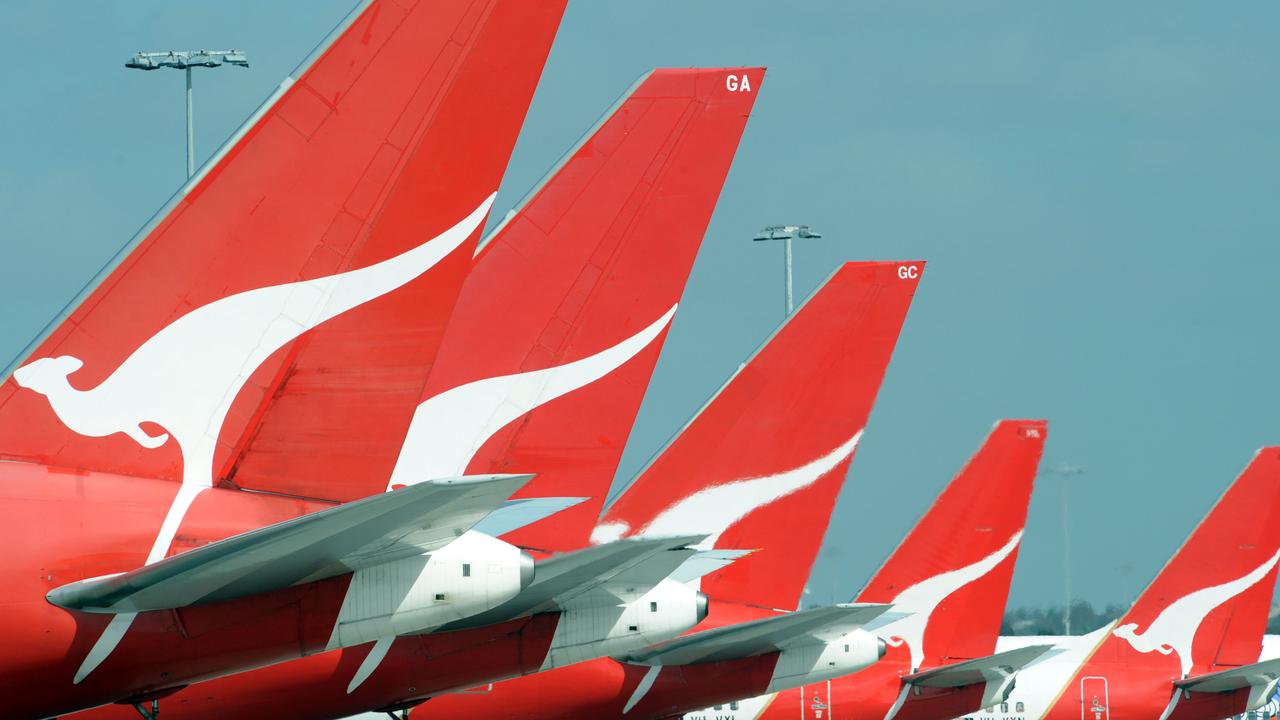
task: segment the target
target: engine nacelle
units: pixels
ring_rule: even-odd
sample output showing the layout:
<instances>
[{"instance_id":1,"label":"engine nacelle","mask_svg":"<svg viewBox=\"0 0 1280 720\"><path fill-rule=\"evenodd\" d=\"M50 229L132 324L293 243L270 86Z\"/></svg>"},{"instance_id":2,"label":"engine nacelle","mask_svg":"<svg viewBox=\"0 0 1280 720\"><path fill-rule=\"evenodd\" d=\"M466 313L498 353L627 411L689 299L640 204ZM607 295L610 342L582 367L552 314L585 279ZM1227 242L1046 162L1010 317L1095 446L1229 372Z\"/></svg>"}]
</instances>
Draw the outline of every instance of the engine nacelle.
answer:
<instances>
[{"instance_id":1,"label":"engine nacelle","mask_svg":"<svg viewBox=\"0 0 1280 720\"><path fill-rule=\"evenodd\" d=\"M707 616L708 604L706 596L682 583L667 578L639 598L620 606L617 597L604 589L595 589L575 598L562 609L556 631L542 669L549 669L601 657L625 654L656 643L677 637L696 625Z\"/></svg>"},{"instance_id":2,"label":"engine nacelle","mask_svg":"<svg viewBox=\"0 0 1280 720\"><path fill-rule=\"evenodd\" d=\"M884 656L886 649L884 641L865 630L856 629L837 639L829 642L818 642L787 648L780 653L768 690L772 692L836 678L868 667Z\"/></svg>"},{"instance_id":3,"label":"engine nacelle","mask_svg":"<svg viewBox=\"0 0 1280 720\"><path fill-rule=\"evenodd\" d=\"M534 559L514 546L478 532L467 532L440 550L355 570L329 648L345 647L392 636L421 633L491 609L511 599L533 581Z\"/></svg>"}]
</instances>

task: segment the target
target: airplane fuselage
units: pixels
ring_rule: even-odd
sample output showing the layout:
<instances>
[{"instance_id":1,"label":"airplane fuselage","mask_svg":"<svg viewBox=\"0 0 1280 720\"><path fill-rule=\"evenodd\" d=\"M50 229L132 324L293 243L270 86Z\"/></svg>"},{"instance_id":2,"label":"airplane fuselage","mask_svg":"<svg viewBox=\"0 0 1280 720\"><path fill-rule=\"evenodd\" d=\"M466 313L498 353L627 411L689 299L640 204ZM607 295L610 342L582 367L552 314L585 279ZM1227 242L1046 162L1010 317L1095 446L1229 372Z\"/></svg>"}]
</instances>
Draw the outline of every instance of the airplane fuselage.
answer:
<instances>
[{"instance_id":1,"label":"airplane fuselage","mask_svg":"<svg viewBox=\"0 0 1280 720\"><path fill-rule=\"evenodd\" d=\"M1129 665L1124 672L1095 674L1075 680L1087 656L1112 628L1108 626L1083 636L1002 636L997 643L997 652L1041 644L1054 644L1056 653L1020 671L1013 691L1005 701L986 709L971 708L953 717L957 720L1154 720L1162 717L1172 696L1170 683L1148 679L1167 663ZM826 683L742 699L684 714L684 720L825 720L829 718L887 718L885 705L869 706L866 696L853 690L853 682L883 668L878 667ZM1188 704L1173 708L1167 717L1226 718L1244 713L1241 693L1231 693L1206 706ZM1260 661L1280 657L1280 635L1265 635ZM929 717L935 720L949 716L932 713L923 714L898 714L893 717ZM1122 693L1111 695L1111 689L1128 682ZM1140 684L1146 695L1136 692ZM1280 704L1273 700L1271 704L1280 710Z\"/></svg>"},{"instance_id":2,"label":"airplane fuselage","mask_svg":"<svg viewBox=\"0 0 1280 720\"><path fill-rule=\"evenodd\" d=\"M92 672L74 682L113 615L68 610L49 603L45 596L51 589L79 580L129 571L142 565L179 484L96 472L66 471L30 463L4 462L0 464L0 507L4 508L0 542L23 551L8 554L0 571L7 580L6 600L0 628L7 641L0 647L0 688L7 696L5 711L19 717L53 715L120 700L147 698L191 683L324 651L331 639L350 580L350 574L232 600L138 613L118 643ZM461 687L539 670L551 643L560 616L550 613L455 632L400 638L387 656L396 671L374 674L363 692L422 697L446 688ZM229 536L326 508L327 504L212 487L200 494L175 536L172 553L191 549ZM330 654L351 673L368 651L367 644ZM417 657L420 662L393 662L398 656Z\"/></svg>"}]
</instances>

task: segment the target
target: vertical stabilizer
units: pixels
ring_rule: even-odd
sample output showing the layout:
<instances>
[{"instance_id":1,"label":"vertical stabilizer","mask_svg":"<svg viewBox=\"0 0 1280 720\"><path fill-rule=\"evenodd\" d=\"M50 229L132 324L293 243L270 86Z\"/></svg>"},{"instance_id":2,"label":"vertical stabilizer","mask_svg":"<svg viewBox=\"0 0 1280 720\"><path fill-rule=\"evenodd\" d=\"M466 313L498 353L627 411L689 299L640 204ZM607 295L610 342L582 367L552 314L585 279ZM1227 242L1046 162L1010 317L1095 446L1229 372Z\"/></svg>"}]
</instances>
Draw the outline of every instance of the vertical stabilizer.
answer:
<instances>
[{"instance_id":1,"label":"vertical stabilizer","mask_svg":"<svg viewBox=\"0 0 1280 720\"><path fill-rule=\"evenodd\" d=\"M729 381L655 459L604 516L592 535L597 542L630 535L708 534L707 547L758 550L701 582L703 591L715 598L789 610L797 605L896 342L924 265L920 262L873 262L844 264Z\"/></svg>"}]
</instances>

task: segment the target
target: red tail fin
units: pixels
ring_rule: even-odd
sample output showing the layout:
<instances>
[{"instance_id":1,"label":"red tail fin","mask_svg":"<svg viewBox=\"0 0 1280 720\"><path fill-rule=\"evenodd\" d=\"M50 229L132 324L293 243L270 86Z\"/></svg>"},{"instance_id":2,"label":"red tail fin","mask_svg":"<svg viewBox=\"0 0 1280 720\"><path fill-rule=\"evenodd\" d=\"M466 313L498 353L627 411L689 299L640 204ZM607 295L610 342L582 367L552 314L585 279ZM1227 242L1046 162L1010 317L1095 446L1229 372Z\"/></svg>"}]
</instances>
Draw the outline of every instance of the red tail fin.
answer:
<instances>
[{"instance_id":1,"label":"red tail fin","mask_svg":"<svg viewBox=\"0 0 1280 720\"><path fill-rule=\"evenodd\" d=\"M1133 605L1102 644L1098 657L1155 652L1170 656L1171 669L1180 678L1258 661L1280 557L1280 447L1263 448Z\"/></svg>"},{"instance_id":2,"label":"red tail fin","mask_svg":"<svg viewBox=\"0 0 1280 720\"><path fill-rule=\"evenodd\" d=\"M955 660L983 657L994 652L1048 423L1040 420L1005 420L998 423L983 444L859 594L858 602L895 603L895 609L916 614L899 621L903 632L890 641L909 645L913 668L925 668Z\"/></svg>"},{"instance_id":3,"label":"red tail fin","mask_svg":"<svg viewBox=\"0 0 1280 720\"><path fill-rule=\"evenodd\" d=\"M247 487L342 499L355 484L378 489L390 471L401 434L418 399L441 334L562 14L565 1L427 0L414 4L375 0L352 21L296 80L289 80L244 131L176 197L174 204L0 388L0 446L10 457L207 484L225 479Z\"/></svg>"},{"instance_id":4,"label":"red tail fin","mask_svg":"<svg viewBox=\"0 0 1280 720\"><path fill-rule=\"evenodd\" d=\"M460 473L514 472L521 467L538 474L520 496L592 496L591 500L507 537L514 542L554 551L584 547L612 479L676 306L756 95L727 90L726 76L750 76L758 89L764 69L757 69L657 70L645 77L486 243L466 282L391 481L407 483Z\"/></svg>"},{"instance_id":5,"label":"red tail fin","mask_svg":"<svg viewBox=\"0 0 1280 720\"><path fill-rule=\"evenodd\" d=\"M656 458L605 515L593 538L601 540L627 534L710 534L714 547L761 550L704 579L702 589L716 598L779 608L795 608L824 534L833 504L866 421L912 298L923 263L848 263L817 291Z\"/></svg>"}]
</instances>

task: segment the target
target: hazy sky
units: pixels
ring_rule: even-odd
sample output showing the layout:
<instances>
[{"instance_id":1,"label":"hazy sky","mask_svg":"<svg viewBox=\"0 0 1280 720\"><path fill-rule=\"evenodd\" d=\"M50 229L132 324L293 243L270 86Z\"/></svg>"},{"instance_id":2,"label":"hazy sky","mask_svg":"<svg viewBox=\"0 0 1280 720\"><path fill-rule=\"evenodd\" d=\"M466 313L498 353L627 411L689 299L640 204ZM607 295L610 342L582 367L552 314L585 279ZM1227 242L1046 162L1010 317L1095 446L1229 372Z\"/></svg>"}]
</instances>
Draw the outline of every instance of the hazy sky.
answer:
<instances>
[{"instance_id":1,"label":"hazy sky","mask_svg":"<svg viewBox=\"0 0 1280 720\"><path fill-rule=\"evenodd\" d=\"M620 472L627 479L782 318L781 247L750 243L751 234L770 223L810 223L826 237L797 247L796 293L803 296L845 259L928 259L929 265L811 582L818 601L845 600L859 587L1000 417L1049 417L1046 465L1080 465L1086 474L1070 478L1072 577L1076 595L1097 603L1126 602L1147 582L1259 446L1280 441L1278 233L1280 7L1273 3L968 2L964 3L572 0L497 204L495 218L519 198L636 77L650 67L764 64L770 68ZM353 0L226 1L211 3L6 0L0 4L0 367L7 362L184 180L182 73L127 71L122 64L137 49L238 46L246 50L254 67L196 72L197 153L206 158L354 4ZM1037 490L1011 598L1013 606L1060 601L1063 581L1060 477L1046 476Z\"/></svg>"}]
</instances>

